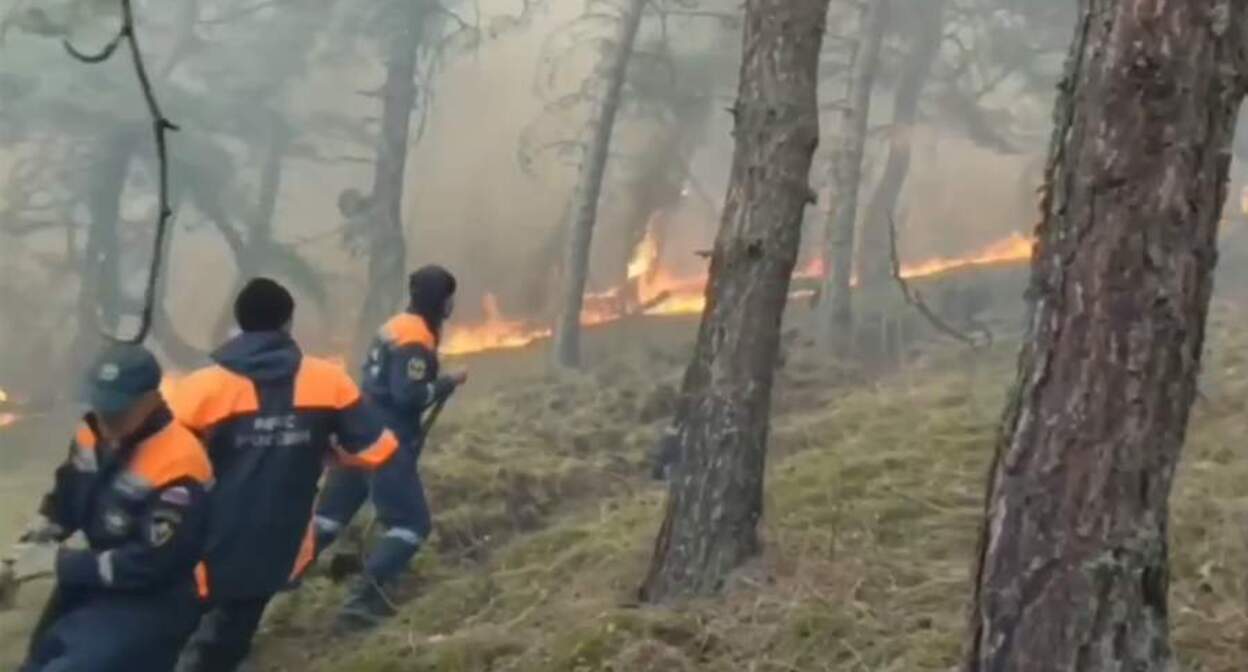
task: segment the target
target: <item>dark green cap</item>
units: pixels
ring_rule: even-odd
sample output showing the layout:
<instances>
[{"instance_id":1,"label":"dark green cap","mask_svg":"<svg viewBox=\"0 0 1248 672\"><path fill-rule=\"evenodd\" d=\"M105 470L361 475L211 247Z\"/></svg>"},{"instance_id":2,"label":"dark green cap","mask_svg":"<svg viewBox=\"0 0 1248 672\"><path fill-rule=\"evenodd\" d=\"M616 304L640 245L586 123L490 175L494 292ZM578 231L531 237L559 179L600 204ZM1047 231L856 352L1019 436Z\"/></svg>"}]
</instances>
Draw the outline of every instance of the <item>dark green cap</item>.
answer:
<instances>
[{"instance_id":1,"label":"dark green cap","mask_svg":"<svg viewBox=\"0 0 1248 672\"><path fill-rule=\"evenodd\" d=\"M126 411L145 395L158 389L162 378L162 369L153 354L141 345L117 345L108 346L95 360L89 370L84 389L84 400L95 412L105 415L115 415Z\"/></svg>"}]
</instances>

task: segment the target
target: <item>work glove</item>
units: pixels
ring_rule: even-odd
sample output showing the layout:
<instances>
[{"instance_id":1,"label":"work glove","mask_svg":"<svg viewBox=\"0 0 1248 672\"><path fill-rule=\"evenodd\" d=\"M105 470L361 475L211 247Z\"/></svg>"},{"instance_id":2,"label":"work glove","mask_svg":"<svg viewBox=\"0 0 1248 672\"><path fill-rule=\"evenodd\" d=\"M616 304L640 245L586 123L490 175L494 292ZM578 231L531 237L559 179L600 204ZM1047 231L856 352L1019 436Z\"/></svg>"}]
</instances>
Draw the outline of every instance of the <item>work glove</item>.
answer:
<instances>
[{"instance_id":1,"label":"work glove","mask_svg":"<svg viewBox=\"0 0 1248 672\"><path fill-rule=\"evenodd\" d=\"M83 531L79 530L72 535L65 539L60 544L61 547L68 550L88 550L90 547L90 543Z\"/></svg>"},{"instance_id":2,"label":"work glove","mask_svg":"<svg viewBox=\"0 0 1248 672\"><path fill-rule=\"evenodd\" d=\"M16 581L21 582L54 574L59 549L59 545L54 543L19 543L14 546L9 557L4 559L4 563L11 568L13 577Z\"/></svg>"},{"instance_id":3,"label":"work glove","mask_svg":"<svg viewBox=\"0 0 1248 672\"><path fill-rule=\"evenodd\" d=\"M20 543L42 543L59 541L65 532L62 528L43 515L37 515L27 525L19 538Z\"/></svg>"}]
</instances>

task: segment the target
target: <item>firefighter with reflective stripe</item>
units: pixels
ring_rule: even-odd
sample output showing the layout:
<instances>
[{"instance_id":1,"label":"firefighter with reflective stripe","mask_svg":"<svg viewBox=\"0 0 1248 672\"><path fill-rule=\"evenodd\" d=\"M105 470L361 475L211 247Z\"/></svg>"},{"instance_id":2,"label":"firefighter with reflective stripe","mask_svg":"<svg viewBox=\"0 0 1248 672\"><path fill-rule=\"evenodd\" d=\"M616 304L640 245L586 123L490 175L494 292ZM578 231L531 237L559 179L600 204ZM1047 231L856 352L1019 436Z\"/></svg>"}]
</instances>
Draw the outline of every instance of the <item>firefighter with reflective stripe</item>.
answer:
<instances>
[{"instance_id":1,"label":"firefighter with reflective stripe","mask_svg":"<svg viewBox=\"0 0 1248 672\"><path fill-rule=\"evenodd\" d=\"M431 531L431 520L417 465L423 445L422 414L432 406L447 399L459 385L466 381L466 374L440 375L436 352L442 325L452 312L456 280L447 270L437 266L423 267L409 277L410 304L407 311L390 319L382 328L371 347L364 366L362 387L366 396L376 406L402 445L394 460L370 476L340 469L331 471L315 517L317 553L331 544L371 494L378 519L386 530L367 559L363 573L354 583L337 622L338 628L349 630L369 627L393 612L385 590L405 569Z\"/></svg>"},{"instance_id":2,"label":"firefighter with reflective stripe","mask_svg":"<svg viewBox=\"0 0 1248 672\"><path fill-rule=\"evenodd\" d=\"M56 470L54 488L44 498L36 522L28 528L11 561L18 579L54 575L57 586L32 639L23 672L86 670L94 672L168 672L198 623L200 611L195 569L202 556L207 518L207 493L212 483L212 468L202 446L193 434L174 420L158 391L162 372L153 355L141 346L115 346L106 350L92 367L87 391L90 410L85 416L70 446L68 459ZM80 533L86 540L86 548L72 548L65 540Z\"/></svg>"},{"instance_id":3,"label":"firefighter with reflective stripe","mask_svg":"<svg viewBox=\"0 0 1248 672\"><path fill-rule=\"evenodd\" d=\"M262 278L251 281L238 296L233 310L241 333L212 354L216 364L193 373L172 386L169 396L176 417L204 437L218 479L211 502L205 578L211 596L208 612L179 664L179 670L222 672L237 669L246 656L264 610L271 598L306 567L313 555L311 516L324 464L332 458L353 468L376 469L395 454L398 442L376 414L363 404L359 390L342 367L304 354L289 334L295 304L289 292L275 281Z\"/></svg>"}]
</instances>

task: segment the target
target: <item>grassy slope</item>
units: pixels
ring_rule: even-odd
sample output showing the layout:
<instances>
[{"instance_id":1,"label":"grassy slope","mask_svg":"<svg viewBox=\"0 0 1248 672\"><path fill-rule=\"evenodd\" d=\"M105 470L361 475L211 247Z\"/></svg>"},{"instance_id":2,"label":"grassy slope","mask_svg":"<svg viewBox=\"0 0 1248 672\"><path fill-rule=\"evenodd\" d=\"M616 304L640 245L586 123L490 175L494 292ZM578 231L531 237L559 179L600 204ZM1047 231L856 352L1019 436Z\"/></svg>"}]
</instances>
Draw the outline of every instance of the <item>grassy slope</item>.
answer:
<instances>
[{"instance_id":1,"label":"grassy slope","mask_svg":"<svg viewBox=\"0 0 1248 672\"><path fill-rule=\"evenodd\" d=\"M928 355L874 386L852 384L852 374L819 370L796 356L783 377L768 486L765 557L742 573L723 599L658 609L631 604L660 515L663 491L643 480L639 464L656 427L636 423L637 408L653 385L650 364L615 364L584 380L558 385L539 383L471 401L444 430L426 466L439 527L438 552L421 557L410 599L394 623L366 638L334 641L323 636L340 590L321 579L273 611L260 654L261 669L460 672L472 670L555 671L606 670L841 670L922 672L952 670L959 658L970 560L979 521L984 475L1006 386L1013 378L1014 346L1003 344L986 357L948 351ZM1173 500L1173 613L1176 645L1185 671L1240 671L1248 647L1246 522L1248 465L1238 448L1247 429L1248 339L1242 335L1245 318L1222 309L1213 322L1207 373Z\"/></svg>"},{"instance_id":2,"label":"grassy slope","mask_svg":"<svg viewBox=\"0 0 1248 672\"><path fill-rule=\"evenodd\" d=\"M688 342L691 324L668 320L638 320L592 335L593 360L608 360L585 378L558 383L543 379L540 348L473 359L474 383L443 418L424 468L438 528L434 552L421 555L401 617L383 631L362 639L329 640L325 629L341 590L320 578L274 609L259 644L261 670L418 670L449 672L476 670L839 670L902 671L949 670L956 663L985 470L1006 385L1013 379L1014 345L1005 343L983 358L948 350L929 354L870 386L852 371L827 370L810 362L810 353L794 353L781 376L765 520L767 556L743 573L724 599L665 609L635 609L630 600L646 565L664 491L644 479L643 456L662 423L637 421L657 384L676 384L688 355L671 344ZM1248 468L1239 448L1248 427L1245 404L1248 382L1248 314L1217 311L1202 386L1209 400L1199 403L1173 500L1175 642L1188 672L1240 670L1247 651L1248 497L1243 488ZM0 539L13 536L64 453L66 418L39 418L0 433ZM0 669L13 669L47 586L22 591L20 610L0 614ZM1021 280L1005 272L985 279L1003 305L1015 305ZM1244 304L1248 277L1223 277L1219 286Z\"/></svg>"}]
</instances>

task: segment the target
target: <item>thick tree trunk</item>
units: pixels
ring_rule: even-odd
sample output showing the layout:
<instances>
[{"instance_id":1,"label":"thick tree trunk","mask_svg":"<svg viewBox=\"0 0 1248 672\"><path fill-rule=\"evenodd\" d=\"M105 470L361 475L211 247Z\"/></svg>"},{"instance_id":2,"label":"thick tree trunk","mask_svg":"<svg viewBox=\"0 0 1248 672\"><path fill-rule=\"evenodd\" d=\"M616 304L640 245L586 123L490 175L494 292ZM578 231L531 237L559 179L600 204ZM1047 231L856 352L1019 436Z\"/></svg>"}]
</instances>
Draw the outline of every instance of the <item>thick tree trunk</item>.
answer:
<instances>
[{"instance_id":1,"label":"thick tree trunk","mask_svg":"<svg viewBox=\"0 0 1248 672\"><path fill-rule=\"evenodd\" d=\"M830 168L831 193L822 251L824 279L821 295L827 299L819 303L817 335L820 347L846 355L852 342L852 301L851 284L859 194L862 180L862 166L869 119L871 98L884 34L889 21L890 0L877 0L863 6L861 27L847 89L845 110Z\"/></svg>"},{"instance_id":2,"label":"thick tree trunk","mask_svg":"<svg viewBox=\"0 0 1248 672\"><path fill-rule=\"evenodd\" d=\"M90 359L98 342L101 328L110 331L116 330L123 311L120 268L120 234L119 230L121 202L130 168L135 155L137 128L127 125L107 131L97 148L88 186L87 207L90 220L83 258L83 271L77 306L78 321L77 332L71 348L71 370L76 371Z\"/></svg>"},{"instance_id":3,"label":"thick tree trunk","mask_svg":"<svg viewBox=\"0 0 1248 672\"><path fill-rule=\"evenodd\" d=\"M605 71L604 90L591 117L592 133L580 171L578 183L571 202L564 245L562 300L555 331L555 364L569 369L580 365L580 321L588 273L591 245L615 122L622 98L622 92L647 0L628 0Z\"/></svg>"},{"instance_id":4,"label":"thick tree trunk","mask_svg":"<svg viewBox=\"0 0 1248 672\"><path fill-rule=\"evenodd\" d=\"M291 142L290 131L281 115L275 114L271 117L269 145L265 151L256 206L248 220L247 243L235 250L237 274L230 297L217 320L212 333L212 344L223 342L234 323L233 298L240 291L245 282L261 273L265 256L273 245L273 224L282 183L285 161ZM228 227L227 221L220 224Z\"/></svg>"},{"instance_id":5,"label":"thick tree trunk","mask_svg":"<svg viewBox=\"0 0 1248 672\"><path fill-rule=\"evenodd\" d=\"M386 67L386 76L382 91L382 115L373 186L369 198L370 216L368 284L357 330L354 353L363 353L380 324L401 305L405 293L406 245L402 221L402 203L411 121L416 95L415 76L427 19L433 10L428 0L412 0L408 23L395 40Z\"/></svg>"},{"instance_id":6,"label":"thick tree trunk","mask_svg":"<svg viewBox=\"0 0 1248 672\"><path fill-rule=\"evenodd\" d=\"M966 665L968 672L1162 672L1169 669L1167 528L1168 499L1196 388L1217 251L1217 226L1226 192L1234 125L1243 94L1248 5L1220 0L1081 0L1080 19L1057 109L1032 278L1035 313L1031 339L1022 351L1016 391L1006 411L988 491Z\"/></svg>"},{"instance_id":7,"label":"thick tree trunk","mask_svg":"<svg viewBox=\"0 0 1248 672\"><path fill-rule=\"evenodd\" d=\"M921 95L930 75L933 63L938 59L944 38L944 11L947 0L924 0L916 3L912 42L896 88L888 157L883 174L868 206L863 224L861 247L858 266L862 285L876 287L892 282L890 223L906 181L911 164L913 132L918 116Z\"/></svg>"},{"instance_id":8,"label":"thick tree trunk","mask_svg":"<svg viewBox=\"0 0 1248 672\"><path fill-rule=\"evenodd\" d=\"M650 571L641 592L644 600L657 601L684 594L706 594L720 589L729 573L760 550L756 527L762 514L763 484L773 378L779 351L781 322L799 247L803 210L815 197L808 183L812 156L818 142L817 65L829 0L749 0L746 5L744 52L736 114L736 152L722 222L712 258L707 300L694 356L685 377L682 393L685 403L680 430L680 461L676 469Z\"/></svg>"}]
</instances>

